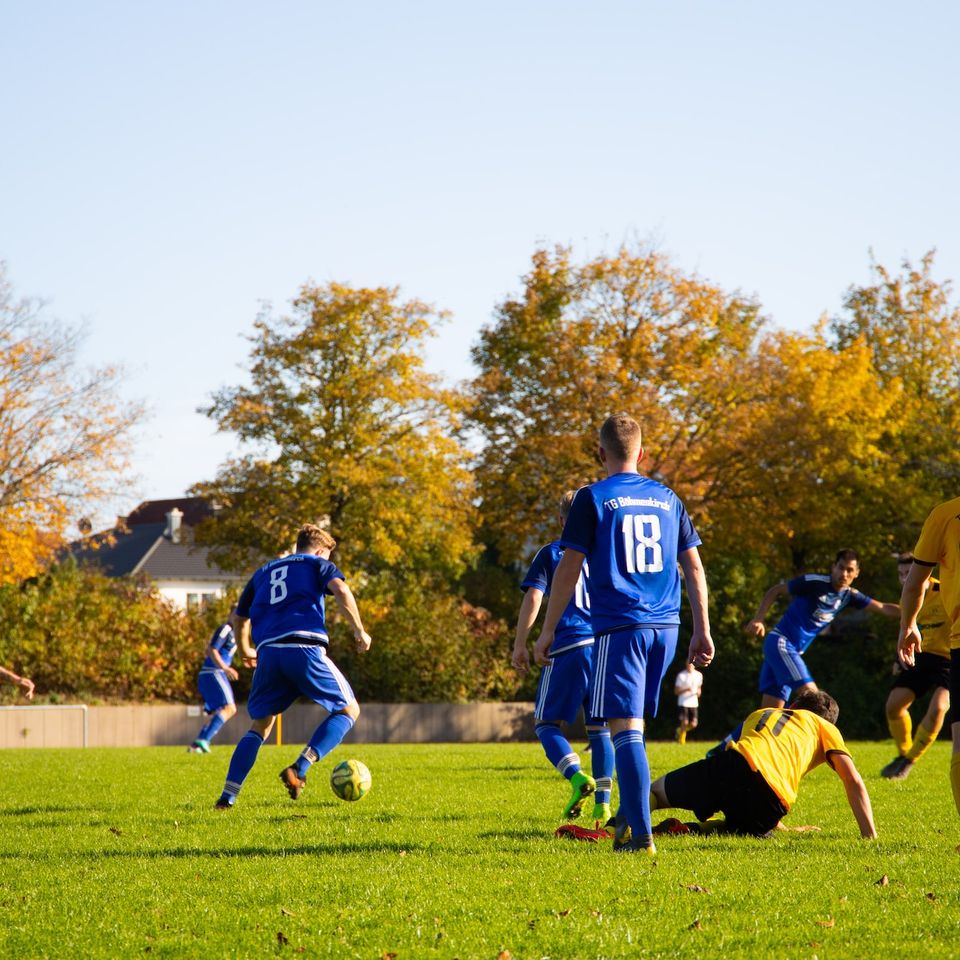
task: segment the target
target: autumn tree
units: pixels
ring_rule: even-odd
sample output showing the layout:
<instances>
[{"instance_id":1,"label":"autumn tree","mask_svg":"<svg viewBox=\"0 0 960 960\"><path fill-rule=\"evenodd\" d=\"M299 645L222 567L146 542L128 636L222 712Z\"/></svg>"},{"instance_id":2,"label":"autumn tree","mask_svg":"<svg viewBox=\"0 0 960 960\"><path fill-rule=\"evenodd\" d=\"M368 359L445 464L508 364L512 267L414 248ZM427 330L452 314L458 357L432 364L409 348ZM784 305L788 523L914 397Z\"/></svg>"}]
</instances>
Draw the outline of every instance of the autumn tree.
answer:
<instances>
[{"instance_id":1,"label":"autumn tree","mask_svg":"<svg viewBox=\"0 0 960 960\"><path fill-rule=\"evenodd\" d=\"M756 302L681 271L664 255L647 247L629 248L578 265L567 248L536 251L520 296L507 298L497 307L495 322L483 329L472 356L480 371L472 384L471 418L484 443L476 465L486 536L506 562L518 560L531 542L553 537L558 493L595 478L600 471L596 456L596 434L601 421L613 411L627 410L641 421L645 434L645 471L670 482L685 497L702 503L721 492L714 481L718 465L710 449L712 438L738 430L755 389L741 373L762 325Z\"/></svg>"},{"instance_id":2,"label":"autumn tree","mask_svg":"<svg viewBox=\"0 0 960 960\"><path fill-rule=\"evenodd\" d=\"M41 302L16 296L6 274L5 266L0 262L0 584L32 575L55 552L67 522L93 510L105 497L117 493L119 481L126 467L132 429L142 418L142 407L119 400L120 371L114 365L85 370L77 360L83 332L46 318Z\"/></svg>"},{"instance_id":3,"label":"autumn tree","mask_svg":"<svg viewBox=\"0 0 960 960\"><path fill-rule=\"evenodd\" d=\"M200 532L213 546L218 562L243 570L253 557L272 556L290 548L299 523L321 520L341 543L338 559L349 570L369 577L394 569L425 570L455 577L472 552L472 487L465 449L457 439L460 399L424 369L422 349L442 315L419 301L400 302L396 289L363 289L332 283L303 286L286 316L275 317L269 309L256 320L251 338L250 384L222 388L205 411L223 431L233 432L250 452L225 463L214 480L196 485L193 491L223 506L216 521Z\"/></svg>"}]
</instances>

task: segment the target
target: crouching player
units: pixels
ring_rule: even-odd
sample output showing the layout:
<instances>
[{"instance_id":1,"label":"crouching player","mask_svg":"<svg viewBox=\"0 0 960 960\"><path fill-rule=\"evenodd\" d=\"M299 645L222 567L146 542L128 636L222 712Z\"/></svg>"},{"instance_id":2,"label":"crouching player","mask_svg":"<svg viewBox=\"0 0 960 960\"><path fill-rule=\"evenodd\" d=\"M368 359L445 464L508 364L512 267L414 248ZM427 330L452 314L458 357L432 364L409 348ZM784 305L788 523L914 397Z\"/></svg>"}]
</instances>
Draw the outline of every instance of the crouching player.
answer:
<instances>
[{"instance_id":1,"label":"crouching player","mask_svg":"<svg viewBox=\"0 0 960 960\"><path fill-rule=\"evenodd\" d=\"M556 627L554 640L547 654L549 661L540 674L535 703L535 732L550 763L571 783L571 794L561 814L571 820L580 817L585 800L593 793L595 800L592 816L595 828L599 828L609 819L614 761L614 753L609 731L603 720L591 721L587 697L594 644L590 615L588 568L584 563L572 597ZM520 586L525 592L519 613L512 659L513 666L522 674L529 670L528 638L545 596L549 596L554 573L564 550L555 540L539 550ZM580 760L559 724L574 722L582 706L584 710L591 753L592 777L581 770ZM560 501L560 524L565 523L576 491L568 491Z\"/></svg>"},{"instance_id":2,"label":"crouching player","mask_svg":"<svg viewBox=\"0 0 960 960\"><path fill-rule=\"evenodd\" d=\"M207 653L198 678L198 689L204 702L203 711L209 718L187 750L192 753L209 753L211 749L210 743L220 730L236 713L236 708L233 691L229 681L238 679L239 675L231 665L236 649L235 633L229 621L217 627L208 645Z\"/></svg>"},{"instance_id":3,"label":"crouching player","mask_svg":"<svg viewBox=\"0 0 960 960\"><path fill-rule=\"evenodd\" d=\"M247 665L257 663L248 704L252 727L238 744L231 759L223 792L215 806L219 809L231 808L277 716L302 696L325 708L325 717L294 764L281 771L280 778L292 799L300 797L310 766L337 746L359 717L359 707L349 683L326 653L328 636L325 624L324 594L331 594L354 632L359 651L368 651L372 640L363 627L355 599L340 570L328 559L337 542L318 526L307 524L299 530L294 554L267 563L255 573L241 594L234 617L242 656ZM250 648L247 631L251 624L255 649Z\"/></svg>"},{"instance_id":4,"label":"crouching player","mask_svg":"<svg viewBox=\"0 0 960 960\"><path fill-rule=\"evenodd\" d=\"M847 800L864 839L877 837L868 792L835 724L839 711L836 701L823 690L802 692L787 708L762 708L751 713L744 721L737 738L723 751L669 773L657 780L651 787L651 809L677 807L693 811L701 822L722 811L726 819L715 825L717 829L743 835L762 836L775 829L795 801L802 776L826 761L843 782Z\"/></svg>"}]
</instances>

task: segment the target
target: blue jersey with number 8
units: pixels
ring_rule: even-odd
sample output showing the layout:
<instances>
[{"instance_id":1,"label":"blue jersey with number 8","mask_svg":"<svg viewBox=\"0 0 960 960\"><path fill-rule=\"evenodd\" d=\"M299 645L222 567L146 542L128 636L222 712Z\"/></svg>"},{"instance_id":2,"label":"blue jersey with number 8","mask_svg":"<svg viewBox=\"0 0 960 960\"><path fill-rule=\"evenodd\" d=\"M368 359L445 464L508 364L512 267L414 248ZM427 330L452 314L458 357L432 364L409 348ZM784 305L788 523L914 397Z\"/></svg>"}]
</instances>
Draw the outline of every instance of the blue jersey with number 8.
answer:
<instances>
[{"instance_id":1,"label":"blue jersey with number 8","mask_svg":"<svg viewBox=\"0 0 960 960\"><path fill-rule=\"evenodd\" d=\"M278 641L294 642L298 639L305 643L328 643L328 636L325 625L324 594L330 594L329 583L335 579L345 579L341 571L329 560L310 554L293 554L267 563L255 572L242 593L237 606L237 614L251 620L253 642L256 647Z\"/></svg>"},{"instance_id":2,"label":"blue jersey with number 8","mask_svg":"<svg viewBox=\"0 0 960 960\"><path fill-rule=\"evenodd\" d=\"M677 562L679 554L699 545L701 541L682 503L672 490L640 474L625 473L614 475L577 491L560 542L561 546L584 553L589 564L592 625L596 636L624 627L677 625L680 621L680 578Z\"/></svg>"}]
</instances>

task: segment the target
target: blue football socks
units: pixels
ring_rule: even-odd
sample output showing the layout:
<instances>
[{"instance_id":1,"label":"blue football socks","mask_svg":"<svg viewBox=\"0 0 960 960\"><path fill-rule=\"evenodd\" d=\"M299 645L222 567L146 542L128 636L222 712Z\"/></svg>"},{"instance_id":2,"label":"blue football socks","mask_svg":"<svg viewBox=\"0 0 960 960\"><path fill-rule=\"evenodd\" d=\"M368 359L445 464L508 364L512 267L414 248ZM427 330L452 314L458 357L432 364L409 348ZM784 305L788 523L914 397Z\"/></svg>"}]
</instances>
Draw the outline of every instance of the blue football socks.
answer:
<instances>
[{"instance_id":1,"label":"blue football socks","mask_svg":"<svg viewBox=\"0 0 960 960\"><path fill-rule=\"evenodd\" d=\"M649 795L651 783L649 766L645 750L643 730L629 729L614 735L613 740L619 785L620 807L629 824L633 839L641 844L648 842L651 835L651 819Z\"/></svg>"},{"instance_id":2,"label":"blue football socks","mask_svg":"<svg viewBox=\"0 0 960 960\"><path fill-rule=\"evenodd\" d=\"M580 771L580 764L578 756L557 724L543 724L535 726L535 732L543 748L547 758L562 775L568 779L572 778L574 774Z\"/></svg>"},{"instance_id":3,"label":"blue football socks","mask_svg":"<svg viewBox=\"0 0 960 960\"><path fill-rule=\"evenodd\" d=\"M354 719L345 713L336 713L328 716L316 729L307 746L298 758L294 765L297 775L301 780L305 780L307 772L312 764L333 750L343 739L354 724Z\"/></svg>"},{"instance_id":4,"label":"blue football socks","mask_svg":"<svg viewBox=\"0 0 960 960\"><path fill-rule=\"evenodd\" d=\"M197 736L196 740L202 740L209 743L221 729L225 722L220 714L215 713Z\"/></svg>"},{"instance_id":5,"label":"blue football socks","mask_svg":"<svg viewBox=\"0 0 960 960\"><path fill-rule=\"evenodd\" d=\"M259 750L264 741L262 735L250 729L238 743L231 758L221 799L233 803L251 769L256 761Z\"/></svg>"},{"instance_id":6,"label":"blue football socks","mask_svg":"<svg viewBox=\"0 0 960 960\"><path fill-rule=\"evenodd\" d=\"M615 756L610 734L608 729L588 731L588 737L591 748L592 776L596 782L595 802L599 804L609 804L611 795Z\"/></svg>"}]
</instances>

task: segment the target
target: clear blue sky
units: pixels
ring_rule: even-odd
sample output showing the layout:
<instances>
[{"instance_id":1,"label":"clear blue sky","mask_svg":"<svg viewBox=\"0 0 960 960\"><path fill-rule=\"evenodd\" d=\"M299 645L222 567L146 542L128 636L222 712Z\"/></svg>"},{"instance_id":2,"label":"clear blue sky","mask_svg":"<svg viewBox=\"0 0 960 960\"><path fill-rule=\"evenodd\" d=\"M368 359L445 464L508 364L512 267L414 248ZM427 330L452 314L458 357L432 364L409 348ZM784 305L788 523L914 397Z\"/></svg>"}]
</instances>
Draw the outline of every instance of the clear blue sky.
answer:
<instances>
[{"instance_id":1,"label":"clear blue sky","mask_svg":"<svg viewBox=\"0 0 960 960\"><path fill-rule=\"evenodd\" d=\"M454 313L430 350L429 366L455 380L471 375L469 347L499 299L517 288L537 244L567 243L590 256L632 237L654 238L682 267L757 296L774 323L797 329L838 308L846 286L866 280L869 248L887 265L938 247L938 277L957 277L960 249L958 7L947 2L673 3L392 3L256 2L21 2L0 11L0 253L20 294L45 297L52 316L88 325L85 360L126 365L126 395L144 399L153 412L139 439L128 511L139 498L177 496L193 481L210 477L234 445L196 411L216 388L241 378L248 332L262 300L282 306L306 279L392 285Z\"/></svg>"}]
</instances>

